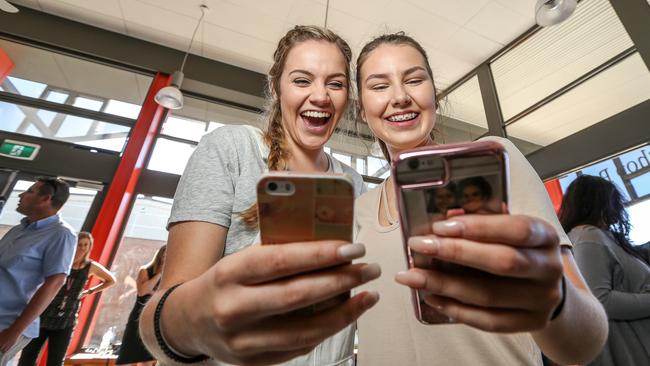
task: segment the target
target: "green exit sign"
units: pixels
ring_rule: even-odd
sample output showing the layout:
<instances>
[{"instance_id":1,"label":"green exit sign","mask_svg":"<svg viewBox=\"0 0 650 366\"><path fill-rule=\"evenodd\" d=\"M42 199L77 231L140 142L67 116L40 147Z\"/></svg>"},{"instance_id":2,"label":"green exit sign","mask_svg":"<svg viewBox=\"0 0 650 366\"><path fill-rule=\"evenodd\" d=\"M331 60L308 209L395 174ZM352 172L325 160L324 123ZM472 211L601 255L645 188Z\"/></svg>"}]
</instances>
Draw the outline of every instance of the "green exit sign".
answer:
<instances>
[{"instance_id":1,"label":"green exit sign","mask_svg":"<svg viewBox=\"0 0 650 366\"><path fill-rule=\"evenodd\" d=\"M13 140L5 139L0 146L0 156L16 159L27 160L33 160L37 155L40 149L40 145L34 144L18 141Z\"/></svg>"}]
</instances>

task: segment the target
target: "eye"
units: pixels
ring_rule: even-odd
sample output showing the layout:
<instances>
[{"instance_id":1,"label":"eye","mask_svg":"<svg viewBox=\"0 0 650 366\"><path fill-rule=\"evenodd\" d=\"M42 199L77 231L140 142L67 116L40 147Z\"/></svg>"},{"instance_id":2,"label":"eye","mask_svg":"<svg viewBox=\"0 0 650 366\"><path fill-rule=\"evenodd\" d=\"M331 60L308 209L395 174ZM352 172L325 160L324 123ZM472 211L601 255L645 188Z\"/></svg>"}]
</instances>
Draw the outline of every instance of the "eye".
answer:
<instances>
[{"instance_id":1,"label":"eye","mask_svg":"<svg viewBox=\"0 0 650 366\"><path fill-rule=\"evenodd\" d=\"M420 78L414 78L406 81L406 84L411 85L416 85L421 84L424 80Z\"/></svg>"},{"instance_id":2,"label":"eye","mask_svg":"<svg viewBox=\"0 0 650 366\"><path fill-rule=\"evenodd\" d=\"M339 81L331 81L328 85L330 88L338 90L343 88L345 84L343 82Z\"/></svg>"},{"instance_id":3,"label":"eye","mask_svg":"<svg viewBox=\"0 0 650 366\"><path fill-rule=\"evenodd\" d=\"M292 79L292 84L293 83L298 86L307 86L311 83L310 80L303 78L298 78L293 80Z\"/></svg>"},{"instance_id":4,"label":"eye","mask_svg":"<svg viewBox=\"0 0 650 366\"><path fill-rule=\"evenodd\" d=\"M380 91L388 88L388 84L382 83L380 84L371 85L370 88L372 90Z\"/></svg>"}]
</instances>

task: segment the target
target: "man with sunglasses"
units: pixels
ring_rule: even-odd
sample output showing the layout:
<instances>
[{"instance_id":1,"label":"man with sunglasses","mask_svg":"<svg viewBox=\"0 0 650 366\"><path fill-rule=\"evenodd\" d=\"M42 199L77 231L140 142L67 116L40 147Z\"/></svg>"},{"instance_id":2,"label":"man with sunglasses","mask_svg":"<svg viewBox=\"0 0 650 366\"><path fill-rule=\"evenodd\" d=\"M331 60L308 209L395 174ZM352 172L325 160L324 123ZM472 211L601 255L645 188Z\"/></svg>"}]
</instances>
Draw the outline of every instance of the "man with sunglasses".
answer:
<instances>
[{"instance_id":1,"label":"man with sunglasses","mask_svg":"<svg viewBox=\"0 0 650 366\"><path fill-rule=\"evenodd\" d=\"M38 178L37 182L20 195L17 211L25 216L18 225L10 229L0 241L0 366L4 366L33 338L38 336L39 328L39 316L49 304L63 284L70 270L76 247L77 239L74 230L62 220L58 213L69 197L69 185L62 180L53 178Z\"/></svg>"}]
</instances>

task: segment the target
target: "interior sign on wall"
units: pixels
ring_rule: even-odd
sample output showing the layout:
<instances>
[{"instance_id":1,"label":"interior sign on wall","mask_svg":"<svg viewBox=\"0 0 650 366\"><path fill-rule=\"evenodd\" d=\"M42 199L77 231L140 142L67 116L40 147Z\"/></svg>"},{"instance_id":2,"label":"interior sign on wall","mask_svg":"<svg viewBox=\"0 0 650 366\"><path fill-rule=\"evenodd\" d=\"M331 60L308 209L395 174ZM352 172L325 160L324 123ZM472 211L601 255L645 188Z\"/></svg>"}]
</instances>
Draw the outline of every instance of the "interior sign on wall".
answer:
<instances>
[{"instance_id":1,"label":"interior sign on wall","mask_svg":"<svg viewBox=\"0 0 650 366\"><path fill-rule=\"evenodd\" d=\"M25 160L34 160L38 153L40 149L40 145L7 139L5 139L0 146L0 156L16 159Z\"/></svg>"}]
</instances>

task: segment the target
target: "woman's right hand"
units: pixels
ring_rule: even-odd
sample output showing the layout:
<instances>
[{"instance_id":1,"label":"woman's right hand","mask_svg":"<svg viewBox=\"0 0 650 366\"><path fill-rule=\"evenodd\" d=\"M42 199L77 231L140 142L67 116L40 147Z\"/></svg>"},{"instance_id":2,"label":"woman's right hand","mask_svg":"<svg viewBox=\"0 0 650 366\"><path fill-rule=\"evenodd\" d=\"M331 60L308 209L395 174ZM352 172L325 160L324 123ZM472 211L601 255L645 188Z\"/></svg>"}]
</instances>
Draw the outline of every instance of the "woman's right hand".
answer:
<instances>
[{"instance_id":1,"label":"woman's right hand","mask_svg":"<svg viewBox=\"0 0 650 366\"><path fill-rule=\"evenodd\" d=\"M202 275L182 285L170 295L163 309L161 323L165 338L175 350L189 354L204 354L224 362L239 364L265 364L282 362L307 353L317 345L353 322L378 301L378 294L365 292L356 295L344 302L317 313L290 312L323 301L344 293L379 276L380 270L378 264L348 263L366 254L364 245L330 241L253 246L223 258ZM192 336L182 336L179 327L189 328ZM180 319L190 319L190 324L179 323ZM178 310L190 310L179 316Z\"/></svg>"}]
</instances>

